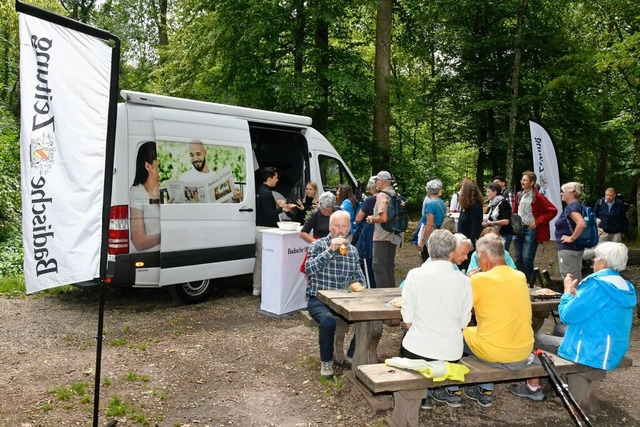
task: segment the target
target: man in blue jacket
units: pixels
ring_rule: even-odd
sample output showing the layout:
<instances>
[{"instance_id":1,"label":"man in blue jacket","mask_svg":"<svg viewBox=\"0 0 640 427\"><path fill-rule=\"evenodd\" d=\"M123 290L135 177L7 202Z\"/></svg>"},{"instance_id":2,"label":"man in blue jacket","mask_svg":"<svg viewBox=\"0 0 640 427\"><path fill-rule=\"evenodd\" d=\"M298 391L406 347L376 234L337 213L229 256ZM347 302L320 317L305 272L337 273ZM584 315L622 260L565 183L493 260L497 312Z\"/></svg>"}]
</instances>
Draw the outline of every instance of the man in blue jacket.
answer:
<instances>
[{"instance_id":1,"label":"man in blue jacket","mask_svg":"<svg viewBox=\"0 0 640 427\"><path fill-rule=\"evenodd\" d=\"M632 284L621 277L619 272L625 270L628 259L628 249L623 243L605 242L595 248L594 273L588 276L579 284L568 274L564 282L564 292L560 300L559 311L561 321L568 326L564 337L559 337L537 334L535 338L535 346L549 351L557 351L558 355L567 360L601 370L605 372L616 368L623 358L629 346L629 340L633 318L633 309L637 302L635 289ZM509 386L513 394L533 400L540 400L544 398L538 379L534 379ZM599 381L605 376L601 375Z\"/></svg>"},{"instance_id":2,"label":"man in blue jacket","mask_svg":"<svg viewBox=\"0 0 640 427\"><path fill-rule=\"evenodd\" d=\"M616 198L616 192L614 188L608 188L605 192L605 196L597 201L593 209L596 216L600 221L599 226L602 231L599 237L599 242L604 242L608 241L617 242L621 242L623 237L627 234L628 228L628 222L626 214L626 209L623 202Z\"/></svg>"}]
</instances>

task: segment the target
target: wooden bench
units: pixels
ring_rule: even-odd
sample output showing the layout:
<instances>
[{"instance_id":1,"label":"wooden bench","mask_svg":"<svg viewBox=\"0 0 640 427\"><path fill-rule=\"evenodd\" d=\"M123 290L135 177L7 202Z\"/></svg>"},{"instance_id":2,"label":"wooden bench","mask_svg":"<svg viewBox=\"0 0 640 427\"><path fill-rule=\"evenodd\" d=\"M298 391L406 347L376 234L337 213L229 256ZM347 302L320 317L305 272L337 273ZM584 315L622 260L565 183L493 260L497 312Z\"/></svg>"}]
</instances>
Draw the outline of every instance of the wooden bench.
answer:
<instances>
[{"instance_id":1,"label":"wooden bench","mask_svg":"<svg viewBox=\"0 0 640 427\"><path fill-rule=\"evenodd\" d=\"M414 371L387 366L383 363L362 365L357 368L356 375L357 380L369 390L375 394L393 393L394 401L393 410L391 416L385 419L388 425L398 427L417 427L421 401L425 396L426 389L448 385L466 385L491 382L511 382L532 378L549 376L541 365L530 365L522 370L514 371L492 367L473 357L462 357L461 362L469 368L470 372L466 375L464 383L448 380L439 382L435 382ZM558 372L567 376L567 382L572 395L587 413L596 411L595 391L605 376L605 371L595 369L565 360L555 355L548 353L553 358ZM632 367L632 360L626 357L618 367Z\"/></svg>"}]
</instances>

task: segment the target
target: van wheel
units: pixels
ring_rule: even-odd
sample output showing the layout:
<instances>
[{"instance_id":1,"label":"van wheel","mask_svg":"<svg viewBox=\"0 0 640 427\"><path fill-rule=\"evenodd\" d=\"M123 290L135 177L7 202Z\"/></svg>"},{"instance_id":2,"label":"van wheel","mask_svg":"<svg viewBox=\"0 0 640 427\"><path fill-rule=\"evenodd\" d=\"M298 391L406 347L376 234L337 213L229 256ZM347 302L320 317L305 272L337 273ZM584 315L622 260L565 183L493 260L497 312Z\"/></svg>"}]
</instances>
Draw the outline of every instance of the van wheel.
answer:
<instances>
[{"instance_id":1,"label":"van wheel","mask_svg":"<svg viewBox=\"0 0 640 427\"><path fill-rule=\"evenodd\" d=\"M173 285L168 287L170 295L175 299L186 304L194 304L206 301L209 297L213 290L213 285L210 279L204 279L204 280L188 282Z\"/></svg>"}]
</instances>

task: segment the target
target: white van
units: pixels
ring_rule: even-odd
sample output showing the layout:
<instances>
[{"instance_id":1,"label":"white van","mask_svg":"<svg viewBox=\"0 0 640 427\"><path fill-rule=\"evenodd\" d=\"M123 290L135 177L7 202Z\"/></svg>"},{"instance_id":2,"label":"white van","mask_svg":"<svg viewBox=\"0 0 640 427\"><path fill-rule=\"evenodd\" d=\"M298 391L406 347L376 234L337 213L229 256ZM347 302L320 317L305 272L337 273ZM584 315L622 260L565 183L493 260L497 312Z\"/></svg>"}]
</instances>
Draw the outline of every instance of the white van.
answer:
<instances>
[{"instance_id":1,"label":"white van","mask_svg":"<svg viewBox=\"0 0 640 427\"><path fill-rule=\"evenodd\" d=\"M334 190L342 182L356 188L356 181L332 145L317 131L312 128L309 117L126 91L121 91L125 102L118 105L116 140L109 236L107 275L112 284L139 287L159 287L172 285L171 293L187 304L205 300L211 291L210 279L253 273L255 258L255 192L260 182L256 182L255 171L260 167L276 167L280 177L276 190L292 202L303 197L306 181L316 181L319 191ZM151 157L147 164L141 159L150 153L157 163Z\"/></svg>"}]
</instances>

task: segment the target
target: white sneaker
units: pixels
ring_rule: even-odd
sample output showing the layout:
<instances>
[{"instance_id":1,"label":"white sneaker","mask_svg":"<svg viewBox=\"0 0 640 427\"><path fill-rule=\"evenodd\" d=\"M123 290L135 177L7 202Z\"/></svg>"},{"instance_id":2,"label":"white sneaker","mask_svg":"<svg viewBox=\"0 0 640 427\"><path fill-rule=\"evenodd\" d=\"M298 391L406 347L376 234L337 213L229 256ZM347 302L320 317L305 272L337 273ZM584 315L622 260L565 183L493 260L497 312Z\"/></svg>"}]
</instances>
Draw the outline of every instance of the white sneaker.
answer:
<instances>
[{"instance_id":1,"label":"white sneaker","mask_svg":"<svg viewBox=\"0 0 640 427\"><path fill-rule=\"evenodd\" d=\"M334 373L332 367L332 361L327 361L329 362L321 362L321 375L325 377L329 378L333 377Z\"/></svg>"}]
</instances>

